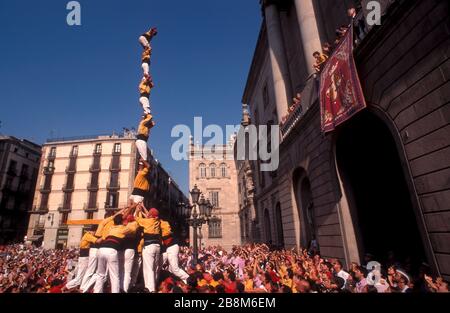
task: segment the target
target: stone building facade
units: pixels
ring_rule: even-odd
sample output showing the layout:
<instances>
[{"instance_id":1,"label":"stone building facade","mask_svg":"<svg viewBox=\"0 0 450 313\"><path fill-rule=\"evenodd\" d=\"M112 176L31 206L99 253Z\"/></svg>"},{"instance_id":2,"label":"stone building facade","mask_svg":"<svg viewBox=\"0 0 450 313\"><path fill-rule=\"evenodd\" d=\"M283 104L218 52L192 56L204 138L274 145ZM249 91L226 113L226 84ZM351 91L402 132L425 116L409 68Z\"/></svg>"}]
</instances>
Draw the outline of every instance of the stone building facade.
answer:
<instances>
[{"instance_id":1,"label":"stone building facade","mask_svg":"<svg viewBox=\"0 0 450 313\"><path fill-rule=\"evenodd\" d=\"M251 162L255 187L256 214L247 223L254 224L259 233L254 239L288 247L298 246L307 247L313 238L319 242L321 255L340 259L348 264L353 261L361 262L365 253L372 253L381 261L393 252L400 260L410 256L417 262L426 261L434 272L450 279L450 107L449 103L450 49L449 4L444 0L420 1L384 1L382 24L371 28L363 39L358 41L353 52L368 107L327 136L321 132L318 81L313 72L312 52L321 50L321 43L335 41L335 28L351 23L345 10L356 3L352 1L304 0L280 0L276 1L262 1L263 21L242 102L249 105L253 125L281 124L280 166L276 172L259 172L260 162ZM302 93L302 105L288 116L288 107L295 93Z\"/></svg>"},{"instance_id":2,"label":"stone building facade","mask_svg":"<svg viewBox=\"0 0 450 313\"><path fill-rule=\"evenodd\" d=\"M32 206L33 196L35 188L41 153L41 147L38 145L26 140L21 140L11 136L0 136L0 244L5 244L19 242L23 241L26 234L28 223L28 212Z\"/></svg>"},{"instance_id":3,"label":"stone building facade","mask_svg":"<svg viewBox=\"0 0 450 313\"><path fill-rule=\"evenodd\" d=\"M212 216L209 224L204 224L199 233L199 246L206 247L210 245L219 245L228 250L234 245L239 245L241 241L239 214L237 182L237 172L233 157L234 149L234 139L229 141L226 145L207 146L195 145L191 140L189 152L189 187L191 191L196 184L207 200L208 198L213 205ZM190 235L192 246L192 241L193 231Z\"/></svg>"},{"instance_id":4,"label":"stone building facade","mask_svg":"<svg viewBox=\"0 0 450 313\"><path fill-rule=\"evenodd\" d=\"M77 247L84 230L84 225L67 225L68 220L88 220L103 219L107 211L116 211L126 206L133 187L134 178L137 171L138 156L135 144L135 134L128 132L121 135L82 137L50 140L43 145L41 161L28 230L28 239L47 248ZM156 160L150 150L148 160L152 167L148 177L151 184L151 189L146 200L146 207L156 207L162 210L168 210L178 202L186 199L173 180Z\"/></svg>"}]
</instances>

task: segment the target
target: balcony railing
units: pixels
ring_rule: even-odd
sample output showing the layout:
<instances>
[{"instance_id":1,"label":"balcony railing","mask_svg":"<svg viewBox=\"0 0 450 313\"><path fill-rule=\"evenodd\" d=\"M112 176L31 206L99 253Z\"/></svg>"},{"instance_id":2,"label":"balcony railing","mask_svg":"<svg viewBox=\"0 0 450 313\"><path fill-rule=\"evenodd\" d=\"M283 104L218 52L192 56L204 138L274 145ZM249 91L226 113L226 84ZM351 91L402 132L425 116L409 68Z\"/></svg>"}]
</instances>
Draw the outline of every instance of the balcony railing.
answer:
<instances>
[{"instance_id":1,"label":"balcony railing","mask_svg":"<svg viewBox=\"0 0 450 313\"><path fill-rule=\"evenodd\" d=\"M51 167L47 166L46 168L45 166L43 172L44 174L45 175L53 174L55 169L55 167Z\"/></svg>"},{"instance_id":2,"label":"balcony railing","mask_svg":"<svg viewBox=\"0 0 450 313\"><path fill-rule=\"evenodd\" d=\"M107 189L112 190L116 190L120 189L120 183L116 182L114 183L107 183Z\"/></svg>"},{"instance_id":3,"label":"balcony railing","mask_svg":"<svg viewBox=\"0 0 450 313\"><path fill-rule=\"evenodd\" d=\"M120 164L115 164L111 163L109 169L109 170L113 172L116 171L121 171L121 164L119 163Z\"/></svg>"},{"instance_id":4,"label":"balcony railing","mask_svg":"<svg viewBox=\"0 0 450 313\"><path fill-rule=\"evenodd\" d=\"M284 122L280 125L280 129L283 141L286 138L299 122L306 113L318 100L319 80L316 75L311 75L308 79L302 92L301 93L301 103L295 107L293 111L291 111Z\"/></svg>"},{"instance_id":5,"label":"balcony railing","mask_svg":"<svg viewBox=\"0 0 450 313\"><path fill-rule=\"evenodd\" d=\"M58 208L58 212L63 213L71 212L72 210L72 205L70 204L60 204Z\"/></svg>"},{"instance_id":6,"label":"balcony railing","mask_svg":"<svg viewBox=\"0 0 450 313\"><path fill-rule=\"evenodd\" d=\"M99 203L91 204L87 204L85 203L83 207L83 210L86 212L97 212L99 209Z\"/></svg>"},{"instance_id":7,"label":"balcony railing","mask_svg":"<svg viewBox=\"0 0 450 313\"><path fill-rule=\"evenodd\" d=\"M64 184L62 187L62 191L65 192L72 192L74 191L74 187L71 183L71 185Z\"/></svg>"},{"instance_id":8,"label":"balcony railing","mask_svg":"<svg viewBox=\"0 0 450 313\"><path fill-rule=\"evenodd\" d=\"M49 210L47 206L43 207L45 206L33 206L32 210L28 212L31 214L39 214L41 215L46 214L50 211Z\"/></svg>"},{"instance_id":9,"label":"balcony railing","mask_svg":"<svg viewBox=\"0 0 450 313\"><path fill-rule=\"evenodd\" d=\"M65 171L67 174L71 174L76 173L76 167L74 166L67 166L65 170Z\"/></svg>"},{"instance_id":10,"label":"balcony railing","mask_svg":"<svg viewBox=\"0 0 450 313\"><path fill-rule=\"evenodd\" d=\"M50 193L51 191L51 186L47 186L43 185L45 186L41 186L39 190L41 194L42 193Z\"/></svg>"},{"instance_id":11,"label":"balcony railing","mask_svg":"<svg viewBox=\"0 0 450 313\"><path fill-rule=\"evenodd\" d=\"M89 170L91 173L96 172L100 172L101 170L100 164L92 164L89 169Z\"/></svg>"},{"instance_id":12,"label":"balcony railing","mask_svg":"<svg viewBox=\"0 0 450 313\"><path fill-rule=\"evenodd\" d=\"M88 183L87 186L87 190L90 191L97 191L99 190L99 186L98 183Z\"/></svg>"},{"instance_id":13,"label":"balcony railing","mask_svg":"<svg viewBox=\"0 0 450 313\"><path fill-rule=\"evenodd\" d=\"M119 203L118 205L116 204L110 205L109 203L105 202L105 211L109 211L108 212L112 211L116 211L127 206L127 203Z\"/></svg>"}]
</instances>

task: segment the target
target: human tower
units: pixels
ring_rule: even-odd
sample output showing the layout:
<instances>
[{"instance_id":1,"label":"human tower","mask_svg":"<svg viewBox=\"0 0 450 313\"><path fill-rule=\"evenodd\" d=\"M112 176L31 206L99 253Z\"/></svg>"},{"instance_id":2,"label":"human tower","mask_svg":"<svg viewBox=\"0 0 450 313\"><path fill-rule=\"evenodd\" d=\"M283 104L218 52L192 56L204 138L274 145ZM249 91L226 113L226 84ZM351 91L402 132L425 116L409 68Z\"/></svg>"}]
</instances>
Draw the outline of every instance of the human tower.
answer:
<instances>
[{"instance_id":1,"label":"human tower","mask_svg":"<svg viewBox=\"0 0 450 313\"><path fill-rule=\"evenodd\" d=\"M136 146L142 161L147 161L147 142L150 134L150 130L155 124L151 111L150 98L151 91L154 86L153 80L150 74L151 57L152 53L151 41L157 34L157 29L153 27L139 37L139 41L143 48L142 57L142 64L143 76L139 85L139 101L143 110L143 114L138 127L138 131L136 143Z\"/></svg>"}]
</instances>

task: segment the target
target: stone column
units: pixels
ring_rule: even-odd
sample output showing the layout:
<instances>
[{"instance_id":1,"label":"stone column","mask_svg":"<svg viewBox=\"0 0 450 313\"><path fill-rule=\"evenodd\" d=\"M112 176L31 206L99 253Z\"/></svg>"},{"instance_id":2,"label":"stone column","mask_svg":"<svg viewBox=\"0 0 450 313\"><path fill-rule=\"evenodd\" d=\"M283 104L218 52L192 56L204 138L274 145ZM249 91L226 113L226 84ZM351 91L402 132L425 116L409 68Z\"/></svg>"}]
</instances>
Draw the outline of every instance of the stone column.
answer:
<instances>
[{"instance_id":1,"label":"stone column","mask_svg":"<svg viewBox=\"0 0 450 313\"><path fill-rule=\"evenodd\" d=\"M268 38L270 59L271 63L273 81L276 107L278 118L278 122L281 122L283 116L287 114L289 100L292 96L292 92L291 87L288 67L281 29L279 13L276 5L271 3L270 1L265 1L264 4L265 19Z\"/></svg>"},{"instance_id":2,"label":"stone column","mask_svg":"<svg viewBox=\"0 0 450 313\"><path fill-rule=\"evenodd\" d=\"M315 61L312 55L315 51L321 51L321 44L318 27L313 5L312 0L295 0L295 4L299 26L302 39L302 43L305 56L305 59L308 75L315 73L315 70L313 69L313 65Z\"/></svg>"}]
</instances>

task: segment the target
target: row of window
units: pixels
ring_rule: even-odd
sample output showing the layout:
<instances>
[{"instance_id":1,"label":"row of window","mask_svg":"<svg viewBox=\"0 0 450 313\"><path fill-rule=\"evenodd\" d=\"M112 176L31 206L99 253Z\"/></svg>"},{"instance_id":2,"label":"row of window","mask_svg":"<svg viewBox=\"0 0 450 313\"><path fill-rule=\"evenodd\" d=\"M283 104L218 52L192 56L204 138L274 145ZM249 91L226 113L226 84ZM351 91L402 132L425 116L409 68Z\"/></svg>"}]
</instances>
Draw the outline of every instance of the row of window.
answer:
<instances>
[{"instance_id":1,"label":"row of window","mask_svg":"<svg viewBox=\"0 0 450 313\"><path fill-rule=\"evenodd\" d=\"M216 164L213 163L209 165L209 167L206 166L206 164L202 163L199 166L199 174L200 178L204 178L208 177L207 174L207 168L209 171L209 177L227 177L227 167L225 163L223 163L217 168ZM219 173L217 173L217 170L219 170Z\"/></svg>"},{"instance_id":2,"label":"row of window","mask_svg":"<svg viewBox=\"0 0 450 313\"><path fill-rule=\"evenodd\" d=\"M113 153L121 153L121 145L120 143L116 143L114 144ZM102 150L102 144L96 144L94 149L94 153L96 154L100 154ZM71 152L70 156L77 156L78 154L78 146L73 146ZM51 147L48 157L56 157L56 147Z\"/></svg>"}]
</instances>

